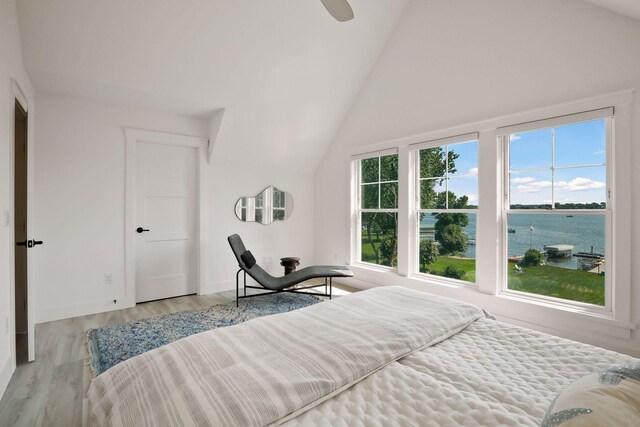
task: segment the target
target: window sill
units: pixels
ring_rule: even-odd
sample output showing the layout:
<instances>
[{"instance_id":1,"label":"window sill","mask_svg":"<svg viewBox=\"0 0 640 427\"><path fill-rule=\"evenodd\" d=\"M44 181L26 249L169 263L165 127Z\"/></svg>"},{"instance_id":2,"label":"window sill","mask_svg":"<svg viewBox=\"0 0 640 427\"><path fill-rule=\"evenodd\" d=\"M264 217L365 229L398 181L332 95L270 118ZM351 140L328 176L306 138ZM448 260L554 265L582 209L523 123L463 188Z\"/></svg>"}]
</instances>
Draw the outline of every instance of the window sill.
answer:
<instances>
[{"instance_id":1,"label":"window sill","mask_svg":"<svg viewBox=\"0 0 640 427\"><path fill-rule=\"evenodd\" d=\"M507 301L511 301L523 303L541 307L549 308L557 311L575 314L603 324L633 330L637 328L634 323L616 320L613 312L604 307L600 308L596 306L591 307L574 305L570 303L557 302L540 298L533 296L529 296L514 292L503 291L495 297Z\"/></svg>"},{"instance_id":2,"label":"window sill","mask_svg":"<svg viewBox=\"0 0 640 427\"><path fill-rule=\"evenodd\" d=\"M366 272L373 272L391 274L399 275L397 268L362 262L356 262L349 265L350 268L360 269Z\"/></svg>"}]
</instances>

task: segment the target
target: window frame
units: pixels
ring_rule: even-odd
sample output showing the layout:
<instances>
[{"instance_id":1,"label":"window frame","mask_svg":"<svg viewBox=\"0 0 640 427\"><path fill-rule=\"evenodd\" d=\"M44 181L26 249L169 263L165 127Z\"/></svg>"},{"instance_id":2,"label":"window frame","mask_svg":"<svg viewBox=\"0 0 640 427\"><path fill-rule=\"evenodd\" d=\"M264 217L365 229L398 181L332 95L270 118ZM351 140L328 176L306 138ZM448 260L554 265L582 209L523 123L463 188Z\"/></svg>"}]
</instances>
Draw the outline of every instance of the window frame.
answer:
<instances>
[{"instance_id":1,"label":"window frame","mask_svg":"<svg viewBox=\"0 0 640 427\"><path fill-rule=\"evenodd\" d=\"M398 149L394 149L375 151L351 157L353 187L352 192L352 197L355 196L354 201L355 233L352 232L352 259L354 264L364 266L368 268L378 269L388 271L398 271L398 266L389 266L372 263L362 260L362 213L371 213L384 212L396 214L396 222L397 232L399 235L399 228L398 221L400 201L398 197L398 206L394 209L384 208L378 209L362 208L362 185L379 185L378 198L378 206L380 206L381 194L380 185L384 183L392 183L396 182L398 185L398 193L400 193L400 160L398 156L398 179L397 181L380 181L380 163L378 172L379 176L378 181L370 183L362 183L362 160L385 157L391 155L398 155Z\"/></svg>"},{"instance_id":2,"label":"window frame","mask_svg":"<svg viewBox=\"0 0 640 427\"><path fill-rule=\"evenodd\" d=\"M477 243L477 234L478 216L480 209L480 199L478 196L477 208L469 209L448 209L448 199L446 209L422 209L421 204L421 181L425 179L420 177L420 151L440 147L446 147L447 154L449 145L454 145L473 142L477 143L479 152L479 132L466 134L432 140L410 145L411 166L413 177L413 193L412 198L413 202L411 207L412 215L412 222L411 226L412 232L411 246L409 252L411 258L410 273L412 277L433 280L444 283L459 285L467 287L478 287L477 281L471 282L459 279L455 279L428 273L420 272L420 264L419 260L420 252L419 246L420 242L420 215L423 213L432 213L436 212L449 213L476 213L476 235L475 239ZM480 166L478 163L478 191L479 189ZM476 261L476 273L477 271L477 257L473 259ZM448 191L448 181L445 189ZM437 178L425 178L428 179L439 179ZM446 158L448 163L448 153ZM449 178L446 174L444 178Z\"/></svg>"},{"instance_id":3,"label":"window frame","mask_svg":"<svg viewBox=\"0 0 640 427\"><path fill-rule=\"evenodd\" d=\"M342 161L345 173L350 178L343 182L342 197L349 209L344 213L349 227L342 236L344 252L337 249L333 256L335 262L344 254L351 269L356 273L356 277L347 281L358 287L397 284L480 305L496 315L531 325L587 336L594 334L604 337L629 339L637 324L632 317L632 262L631 255L633 235L628 231L632 228L633 158L633 130L635 94L633 90L622 90L535 108L518 110L510 113L473 122L461 122L445 127L347 148ZM502 292L503 277L502 234L506 232L504 227L503 156L500 135L508 132L504 129L553 118L562 118L568 115L585 114L601 109L616 110L611 126L612 142L607 154L609 181L616 190L611 193L612 221L611 243L606 254L612 261L606 271L615 286L612 290L610 312L582 308L576 303L567 306L560 298L549 301L539 298ZM482 202L482 208L477 217L477 251L476 287L444 281L437 276L413 276L412 253L416 238L413 226L414 198L414 174L410 151L417 144L472 132L479 133L479 151L478 166L482 174L478 184L478 195ZM382 151L398 152L399 159L398 268L393 270L371 264L358 264L355 252L359 243L355 238L358 225L356 219L356 179L354 159L378 155Z\"/></svg>"},{"instance_id":4,"label":"window frame","mask_svg":"<svg viewBox=\"0 0 640 427\"><path fill-rule=\"evenodd\" d=\"M615 204L613 184L614 180L613 131L615 123L614 108L606 108L534 121L498 129L497 137L502 161L502 200L500 212L500 268L499 293L503 295L543 303L551 304L569 309L575 309L596 314L613 314L614 284L616 261L613 255L615 242L614 237ZM533 214L560 215L574 214L583 215L603 215L605 224L605 257L607 264L605 277L605 304L601 306L594 304L510 289L508 281L508 213L520 214L527 213ZM549 170L552 174L552 209L510 209L510 172L519 170L511 170L509 148L511 135L522 132L546 129L552 129L552 135L556 127L587 122L597 120L605 120L605 152L606 181L605 186L606 209L557 209L555 195L555 169L562 170L583 167L601 166L600 164L573 166L555 168L553 150L551 168L536 168L542 170ZM521 170L531 172L535 168ZM552 141L552 150L556 149Z\"/></svg>"}]
</instances>

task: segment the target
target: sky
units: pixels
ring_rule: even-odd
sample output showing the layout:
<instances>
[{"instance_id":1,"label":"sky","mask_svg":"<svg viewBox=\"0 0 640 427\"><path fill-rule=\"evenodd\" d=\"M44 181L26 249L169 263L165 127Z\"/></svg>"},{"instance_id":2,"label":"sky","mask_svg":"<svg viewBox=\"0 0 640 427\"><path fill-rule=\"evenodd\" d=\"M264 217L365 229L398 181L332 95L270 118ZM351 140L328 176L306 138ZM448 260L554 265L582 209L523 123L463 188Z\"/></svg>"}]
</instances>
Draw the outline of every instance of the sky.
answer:
<instances>
[{"instance_id":1,"label":"sky","mask_svg":"<svg viewBox=\"0 0 640 427\"><path fill-rule=\"evenodd\" d=\"M602 202L606 201L606 153L605 120L592 121L510 135L509 147L510 163L510 198L512 204L528 204L551 203L553 197L555 202L566 203L575 202L579 203ZM552 176L552 164L556 168Z\"/></svg>"},{"instance_id":2,"label":"sky","mask_svg":"<svg viewBox=\"0 0 640 427\"><path fill-rule=\"evenodd\" d=\"M510 136L509 150L510 160L510 198L512 204L551 204L552 198L559 203L581 203L602 202L606 200L606 183L605 120L592 121L514 134ZM448 186L457 196L467 194L470 204L478 204L478 141L447 145L447 149L460 155L455 163L457 171L449 174ZM437 192L445 188L436 188ZM552 173L552 164L555 169Z\"/></svg>"}]
</instances>

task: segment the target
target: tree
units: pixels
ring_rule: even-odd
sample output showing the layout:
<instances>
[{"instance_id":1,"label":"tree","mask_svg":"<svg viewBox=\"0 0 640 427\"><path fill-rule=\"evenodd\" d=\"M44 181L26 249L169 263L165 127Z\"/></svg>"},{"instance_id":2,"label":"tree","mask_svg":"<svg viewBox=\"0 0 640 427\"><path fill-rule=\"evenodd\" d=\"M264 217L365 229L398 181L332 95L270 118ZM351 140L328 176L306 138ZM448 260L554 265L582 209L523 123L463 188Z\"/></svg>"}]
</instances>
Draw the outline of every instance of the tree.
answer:
<instances>
[{"instance_id":1,"label":"tree","mask_svg":"<svg viewBox=\"0 0 640 427\"><path fill-rule=\"evenodd\" d=\"M457 172L455 161L460 155L451 150L447 152L441 146L420 151L420 178L430 178L427 180L422 180L420 184L421 204L421 209L442 209L446 207L446 202L440 196L435 190L436 185L440 186L444 182L447 171L447 165L449 174Z\"/></svg>"},{"instance_id":2,"label":"tree","mask_svg":"<svg viewBox=\"0 0 640 427\"><path fill-rule=\"evenodd\" d=\"M398 160L397 155L390 155L377 158L363 159L361 165L361 179L362 209L396 209L398 204ZM363 243L370 246L375 257L375 263L393 266L397 265L397 214L392 212L364 212L361 218Z\"/></svg>"},{"instance_id":3,"label":"tree","mask_svg":"<svg viewBox=\"0 0 640 427\"><path fill-rule=\"evenodd\" d=\"M541 264L544 259L544 255L539 251L535 249L530 249L526 251L526 252L521 262L522 265L526 267L531 266L537 266Z\"/></svg>"},{"instance_id":4,"label":"tree","mask_svg":"<svg viewBox=\"0 0 640 427\"><path fill-rule=\"evenodd\" d=\"M460 280L464 278L465 272L464 270L455 268L453 265L449 264L449 266L448 264L443 272L443 276L450 278L451 278Z\"/></svg>"},{"instance_id":5,"label":"tree","mask_svg":"<svg viewBox=\"0 0 640 427\"><path fill-rule=\"evenodd\" d=\"M433 214L437 219L434 226L436 239L440 245L441 254L446 255L459 254L467 251L467 237L464 231L464 227L468 226L468 214L464 213L437 213ZM451 192L443 192L438 195L438 198L448 198L448 205L450 209L464 209L468 207L468 197L465 195L458 198Z\"/></svg>"},{"instance_id":6,"label":"tree","mask_svg":"<svg viewBox=\"0 0 640 427\"><path fill-rule=\"evenodd\" d=\"M435 238L440 244L440 253L443 255L457 255L467 251L467 236L462 227L456 223L449 223L438 227L436 222L436 227ZM440 214L443 215L453 215L451 214Z\"/></svg>"},{"instance_id":7,"label":"tree","mask_svg":"<svg viewBox=\"0 0 640 427\"><path fill-rule=\"evenodd\" d=\"M383 257L387 259L389 266L397 266L397 236L395 232L394 234L390 235L388 234L380 239L380 251Z\"/></svg>"},{"instance_id":8,"label":"tree","mask_svg":"<svg viewBox=\"0 0 640 427\"><path fill-rule=\"evenodd\" d=\"M434 241L428 238L420 240L420 245L419 258L422 272L427 272L427 266L434 263L437 259L438 250L436 245Z\"/></svg>"}]
</instances>

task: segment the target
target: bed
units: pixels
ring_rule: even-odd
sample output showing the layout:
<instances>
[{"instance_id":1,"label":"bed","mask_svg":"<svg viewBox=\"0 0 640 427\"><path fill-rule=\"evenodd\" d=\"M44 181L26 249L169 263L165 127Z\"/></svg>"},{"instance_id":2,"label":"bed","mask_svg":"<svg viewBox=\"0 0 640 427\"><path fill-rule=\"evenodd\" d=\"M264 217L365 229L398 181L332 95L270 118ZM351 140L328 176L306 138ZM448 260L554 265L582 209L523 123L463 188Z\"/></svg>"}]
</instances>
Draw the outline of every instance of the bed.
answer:
<instances>
[{"instance_id":1,"label":"bed","mask_svg":"<svg viewBox=\"0 0 640 427\"><path fill-rule=\"evenodd\" d=\"M499 322L476 306L400 287L391 286L372 289L292 312L262 318L192 336L118 364L93 380L88 391L90 425L284 425L288 426L465 425L539 426L550 404L562 389L580 377L614 365L639 363L639 359Z\"/></svg>"}]
</instances>

